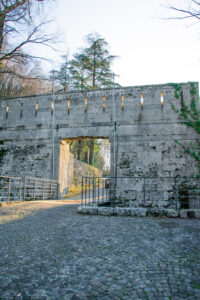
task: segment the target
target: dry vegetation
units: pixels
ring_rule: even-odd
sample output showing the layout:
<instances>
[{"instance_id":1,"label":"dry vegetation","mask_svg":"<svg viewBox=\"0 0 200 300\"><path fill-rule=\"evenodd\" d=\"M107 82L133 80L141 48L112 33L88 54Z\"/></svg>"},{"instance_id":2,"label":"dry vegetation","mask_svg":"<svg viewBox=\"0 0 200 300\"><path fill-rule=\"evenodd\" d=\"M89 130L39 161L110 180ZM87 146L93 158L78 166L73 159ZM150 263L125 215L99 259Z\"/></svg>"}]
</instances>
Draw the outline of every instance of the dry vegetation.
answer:
<instances>
[{"instance_id":1,"label":"dry vegetation","mask_svg":"<svg viewBox=\"0 0 200 300\"><path fill-rule=\"evenodd\" d=\"M5 223L24 218L24 217L35 214L44 209L50 209L55 207L56 206L67 204L71 204L74 202L68 201L57 201L59 202L53 201L47 201L45 202L38 201L34 202L30 202L10 203L4 203L0 204L0 224L1 224Z\"/></svg>"}]
</instances>

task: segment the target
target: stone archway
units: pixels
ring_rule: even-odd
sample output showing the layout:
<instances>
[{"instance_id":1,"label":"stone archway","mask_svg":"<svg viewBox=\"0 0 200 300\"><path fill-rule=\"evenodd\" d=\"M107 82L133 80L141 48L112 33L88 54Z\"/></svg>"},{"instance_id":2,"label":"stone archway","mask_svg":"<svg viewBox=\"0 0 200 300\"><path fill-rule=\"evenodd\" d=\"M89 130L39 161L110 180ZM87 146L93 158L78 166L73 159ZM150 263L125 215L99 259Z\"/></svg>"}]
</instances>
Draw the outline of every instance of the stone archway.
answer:
<instances>
[{"instance_id":1,"label":"stone archway","mask_svg":"<svg viewBox=\"0 0 200 300\"><path fill-rule=\"evenodd\" d=\"M111 157L110 144L108 138L104 137L97 138L97 137L93 138L85 137L77 137L73 138L63 139L60 144L59 163L58 179L60 186L60 194L67 194L71 188L77 186L81 186L81 180L82 176L101 177L103 176L103 169L97 166L93 166L89 164L89 160L84 162L79 159L73 155L70 151L70 142L75 140L80 141L90 140L95 140L99 141L106 140L108 143L102 143L103 147L101 147L102 155L108 160L104 163L108 165L110 169L110 155ZM105 149L105 144L107 145L107 149Z\"/></svg>"}]
</instances>

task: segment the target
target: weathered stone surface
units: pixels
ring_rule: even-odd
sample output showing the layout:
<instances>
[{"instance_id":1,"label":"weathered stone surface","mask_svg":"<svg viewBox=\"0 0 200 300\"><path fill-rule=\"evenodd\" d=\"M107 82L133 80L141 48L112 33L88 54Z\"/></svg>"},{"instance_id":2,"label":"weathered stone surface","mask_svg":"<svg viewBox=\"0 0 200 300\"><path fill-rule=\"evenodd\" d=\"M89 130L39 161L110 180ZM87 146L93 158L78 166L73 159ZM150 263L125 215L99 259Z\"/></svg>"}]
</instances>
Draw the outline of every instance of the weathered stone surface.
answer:
<instances>
[{"instance_id":1,"label":"weathered stone surface","mask_svg":"<svg viewBox=\"0 0 200 300\"><path fill-rule=\"evenodd\" d=\"M95 215L96 214L108 216L114 215L119 216L132 216L143 217L148 216L159 217L163 217L165 216L171 218L175 218L179 217L184 218L195 218L200 219L200 210L195 209L191 209L187 210L187 209L182 210L176 209L178 210L172 209L160 208L156 207L152 208L136 207L107 207L87 206L79 206L77 210L78 213Z\"/></svg>"},{"instance_id":2,"label":"weathered stone surface","mask_svg":"<svg viewBox=\"0 0 200 300\"><path fill-rule=\"evenodd\" d=\"M78 213L89 214L95 214L111 216L111 215L122 216L138 216L143 217L147 215L147 209L138 207L137 208L115 207L114 208L110 207L98 207L84 206L80 206L77 210Z\"/></svg>"},{"instance_id":3,"label":"weathered stone surface","mask_svg":"<svg viewBox=\"0 0 200 300\"><path fill-rule=\"evenodd\" d=\"M81 209L83 214L90 214L90 208L92 207L86 206L82 206Z\"/></svg>"},{"instance_id":4,"label":"weathered stone surface","mask_svg":"<svg viewBox=\"0 0 200 300\"><path fill-rule=\"evenodd\" d=\"M98 207L96 206L92 207L90 207L89 211L91 215L95 215L98 214Z\"/></svg>"},{"instance_id":5,"label":"weathered stone surface","mask_svg":"<svg viewBox=\"0 0 200 300\"><path fill-rule=\"evenodd\" d=\"M98 214L98 207L96 206L79 206L77 210L78 213L83 214Z\"/></svg>"},{"instance_id":6,"label":"weathered stone surface","mask_svg":"<svg viewBox=\"0 0 200 300\"><path fill-rule=\"evenodd\" d=\"M82 207L83 209L83 206L79 206L77 209L78 214L79 213L82 213L83 211Z\"/></svg>"},{"instance_id":7,"label":"weathered stone surface","mask_svg":"<svg viewBox=\"0 0 200 300\"><path fill-rule=\"evenodd\" d=\"M155 207L156 208L152 208L148 209L148 215L155 216L155 217L160 216L161 216L165 215L165 211L161 208Z\"/></svg>"},{"instance_id":8,"label":"weathered stone surface","mask_svg":"<svg viewBox=\"0 0 200 300\"><path fill-rule=\"evenodd\" d=\"M183 218L187 218L187 210L183 209L181 210L180 211L180 217Z\"/></svg>"},{"instance_id":9,"label":"weathered stone surface","mask_svg":"<svg viewBox=\"0 0 200 300\"><path fill-rule=\"evenodd\" d=\"M108 216L113 214L113 208L109 207L98 207L98 213L99 215L103 215Z\"/></svg>"},{"instance_id":10,"label":"weathered stone surface","mask_svg":"<svg viewBox=\"0 0 200 300\"><path fill-rule=\"evenodd\" d=\"M124 190L119 193L118 202L125 206L142 201L148 203L148 207L157 207L160 200L160 207L174 208L172 202L174 190L174 183L168 179L160 181L155 179L150 183L147 179L145 183L146 190L144 194L144 180L134 178L127 182L122 177L159 176L165 177L172 176L191 176L197 174L198 170L195 161L173 140L179 140L186 145L198 138L193 129L183 124L176 113L172 110L170 101L178 105L179 101L175 96L175 89L169 84L130 87L124 88L120 87L115 90L116 118L116 151L114 151L113 122L113 109L111 100L112 94L112 89L108 89L96 91L89 91L84 93L76 92L64 93L56 95L54 109L55 114L54 145L52 139L53 126L51 108L52 95L25 97L13 99L1 99L0 104L0 163L1 175L24 176L47 178L52 178L53 156L55 169L55 179L59 179L60 170L63 178L67 177L67 168L63 170L66 160L62 157L63 141L72 138L108 138L111 144L111 162L113 162L113 154L116 153L117 176L121 177L117 183L117 187L122 186ZM189 105L191 98L191 86L189 82L181 85L185 103ZM121 95L125 95L125 106L123 112L121 106ZM88 111L84 110L84 97L88 98ZM160 97L162 91L164 98L164 107L160 107ZM144 106L141 110L140 100L141 92L144 96ZM102 100L104 95L106 99L106 107L104 112L102 108ZM198 84L195 82L196 92L194 96L198 102ZM66 99L70 99L70 112L68 115ZM190 208L196 208L197 202L193 203L191 194ZM6 107L8 103L10 111L6 119ZM23 102L23 113L20 118L20 111ZM38 114L34 113L38 102ZM65 178L61 184L67 183ZM113 174L113 165L110 172Z\"/></svg>"},{"instance_id":11,"label":"weathered stone surface","mask_svg":"<svg viewBox=\"0 0 200 300\"><path fill-rule=\"evenodd\" d=\"M180 212L180 217L183 218L196 218L200 219L200 209L181 209Z\"/></svg>"},{"instance_id":12,"label":"weathered stone surface","mask_svg":"<svg viewBox=\"0 0 200 300\"><path fill-rule=\"evenodd\" d=\"M113 212L113 214L120 216L126 216L130 215L130 211L129 208L124 208L126 207L121 208L123 207L114 207Z\"/></svg>"},{"instance_id":13,"label":"weathered stone surface","mask_svg":"<svg viewBox=\"0 0 200 300\"><path fill-rule=\"evenodd\" d=\"M137 208L130 208L130 215L132 216L136 216L145 217L147 214L147 210L148 209L139 207Z\"/></svg>"},{"instance_id":14,"label":"weathered stone surface","mask_svg":"<svg viewBox=\"0 0 200 300\"><path fill-rule=\"evenodd\" d=\"M179 217L180 215L180 214L179 210L171 209L165 209L165 212L166 216L171 217Z\"/></svg>"},{"instance_id":15,"label":"weathered stone surface","mask_svg":"<svg viewBox=\"0 0 200 300\"><path fill-rule=\"evenodd\" d=\"M180 213L179 214L179 210L163 208L161 207L152 207L154 208L149 208L147 209L148 213L148 215L157 217L158 216L176 217L178 217Z\"/></svg>"}]
</instances>

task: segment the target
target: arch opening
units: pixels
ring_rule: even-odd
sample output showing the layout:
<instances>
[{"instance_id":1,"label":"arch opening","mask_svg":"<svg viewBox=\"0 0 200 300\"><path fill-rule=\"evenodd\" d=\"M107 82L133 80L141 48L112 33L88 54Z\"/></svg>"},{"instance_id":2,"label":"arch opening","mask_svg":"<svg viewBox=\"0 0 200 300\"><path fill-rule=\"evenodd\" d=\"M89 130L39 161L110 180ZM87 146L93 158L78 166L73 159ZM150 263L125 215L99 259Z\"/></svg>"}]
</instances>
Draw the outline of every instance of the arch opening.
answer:
<instances>
[{"instance_id":1,"label":"arch opening","mask_svg":"<svg viewBox=\"0 0 200 300\"><path fill-rule=\"evenodd\" d=\"M65 198L80 196L81 188L82 176L95 177L106 177L110 175L110 169L111 151L110 142L107 137L77 137L75 138L67 138L62 140L60 146L59 171L60 195Z\"/></svg>"}]
</instances>

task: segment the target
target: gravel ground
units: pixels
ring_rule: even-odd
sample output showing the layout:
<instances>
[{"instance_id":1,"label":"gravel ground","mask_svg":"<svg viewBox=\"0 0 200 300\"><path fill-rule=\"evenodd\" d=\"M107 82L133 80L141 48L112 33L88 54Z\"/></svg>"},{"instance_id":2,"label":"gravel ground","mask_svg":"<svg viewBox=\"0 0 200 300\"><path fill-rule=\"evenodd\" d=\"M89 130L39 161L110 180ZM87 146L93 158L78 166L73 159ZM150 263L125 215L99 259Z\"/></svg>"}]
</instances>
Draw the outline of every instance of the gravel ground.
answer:
<instances>
[{"instance_id":1,"label":"gravel ground","mask_svg":"<svg viewBox=\"0 0 200 300\"><path fill-rule=\"evenodd\" d=\"M176 300L185 299L200 299L200 220L169 219L165 218L147 218L92 216L77 214L77 205L64 205L67 203L45 203L37 202L0 207L0 300L16 300L90 300L97 299L101 300L158 299Z\"/></svg>"}]
</instances>

